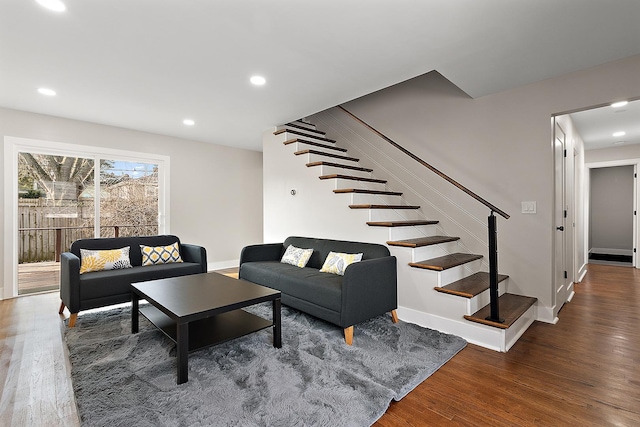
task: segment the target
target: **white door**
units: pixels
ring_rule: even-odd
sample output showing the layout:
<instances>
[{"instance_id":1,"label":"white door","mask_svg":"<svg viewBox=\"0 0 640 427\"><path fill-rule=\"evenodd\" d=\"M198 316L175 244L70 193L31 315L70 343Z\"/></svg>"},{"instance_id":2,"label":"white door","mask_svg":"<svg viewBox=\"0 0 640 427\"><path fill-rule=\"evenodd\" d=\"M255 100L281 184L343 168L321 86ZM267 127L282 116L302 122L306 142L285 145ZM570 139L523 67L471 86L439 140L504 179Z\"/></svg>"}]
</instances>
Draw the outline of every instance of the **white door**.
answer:
<instances>
[{"instance_id":1,"label":"white door","mask_svg":"<svg viewBox=\"0 0 640 427\"><path fill-rule=\"evenodd\" d=\"M568 275L566 257L566 219L567 211L565 183L566 179L566 164L565 166L566 156L565 143L566 136L563 130L556 123L554 135L554 186L555 190L554 217L554 296L555 315L560 309L567 299L568 285Z\"/></svg>"}]
</instances>

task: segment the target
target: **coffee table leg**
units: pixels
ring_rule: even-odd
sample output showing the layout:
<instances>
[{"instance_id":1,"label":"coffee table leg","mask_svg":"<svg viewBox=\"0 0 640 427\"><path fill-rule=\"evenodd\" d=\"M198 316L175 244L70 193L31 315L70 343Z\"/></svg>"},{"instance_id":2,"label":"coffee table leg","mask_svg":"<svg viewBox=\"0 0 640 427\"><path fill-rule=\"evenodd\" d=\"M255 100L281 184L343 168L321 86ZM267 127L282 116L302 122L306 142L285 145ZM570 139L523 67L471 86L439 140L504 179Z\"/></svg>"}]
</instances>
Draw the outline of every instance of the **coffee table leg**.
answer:
<instances>
[{"instance_id":1,"label":"coffee table leg","mask_svg":"<svg viewBox=\"0 0 640 427\"><path fill-rule=\"evenodd\" d=\"M137 294L133 292L132 293L132 310L131 308L132 321L131 325L132 330L132 334L138 333L139 329L139 298Z\"/></svg>"},{"instance_id":2,"label":"coffee table leg","mask_svg":"<svg viewBox=\"0 0 640 427\"><path fill-rule=\"evenodd\" d=\"M279 298L274 300L273 301L273 346L277 348L282 348L281 337L281 299Z\"/></svg>"},{"instance_id":3,"label":"coffee table leg","mask_svg":"<svg viewBox=\"0 0 640 427\"><path fill-rule=\"evenodd\" d=\"M181 384L188 381L188 346L189 340L188 323L178 323L177 326L177 384Z\"/></svg>"}]
</instances>

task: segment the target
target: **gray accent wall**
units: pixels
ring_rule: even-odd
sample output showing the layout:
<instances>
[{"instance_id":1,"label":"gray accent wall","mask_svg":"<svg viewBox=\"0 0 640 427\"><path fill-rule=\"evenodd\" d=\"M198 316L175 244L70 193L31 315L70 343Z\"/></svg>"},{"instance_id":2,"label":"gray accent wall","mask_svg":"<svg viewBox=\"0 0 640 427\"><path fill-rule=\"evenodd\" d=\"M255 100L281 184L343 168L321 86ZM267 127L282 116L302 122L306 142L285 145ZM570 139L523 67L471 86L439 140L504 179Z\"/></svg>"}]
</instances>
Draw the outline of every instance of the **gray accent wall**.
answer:
<instances>
[{"instance_id":1,"label":"gray accent wall","mask_svg":"<svg viewBox=\"0 0 640 427\"><path fill-rule=\"evenodd\" d=\"M590 168L590 201L589 248L591 252L610 254L632 255L633 245L633 210L634 166L615 166L617 167Z\"/></svg>"}]
</instances>

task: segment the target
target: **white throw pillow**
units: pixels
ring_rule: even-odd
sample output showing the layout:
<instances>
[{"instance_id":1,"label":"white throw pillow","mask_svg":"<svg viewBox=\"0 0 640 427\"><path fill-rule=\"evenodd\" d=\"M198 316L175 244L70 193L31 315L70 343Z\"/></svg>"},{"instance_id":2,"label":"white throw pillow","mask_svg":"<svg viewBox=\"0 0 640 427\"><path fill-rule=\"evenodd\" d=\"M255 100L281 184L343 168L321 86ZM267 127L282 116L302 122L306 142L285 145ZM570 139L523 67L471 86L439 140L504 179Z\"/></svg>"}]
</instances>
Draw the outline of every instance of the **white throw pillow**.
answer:
<instances>
[{"instance_id":1,"label":"white throw pillow","mask_svg":"<svg viewBox=\"0 0 640 427\"><path fill-rule=\"evenodd\" d=\"M311 256L313 252L313 249L304 249L298 248L292 245L289 245L284 254L281 260L282 263L290 264L301 268L305 267Z\"/></svg>"},{"instance_id":2,"label":"white throw pillow","mask_svg":"<svg viewBox=\"0 0 640 427\"><path fill-rule=\"evenodd\" d=\"M361 261L363 253L353 254L340 253L330 252L325 261L320 271L321 272L343 275L348 265L352 264L352 263Z\"/></svg>"}]
</instances>

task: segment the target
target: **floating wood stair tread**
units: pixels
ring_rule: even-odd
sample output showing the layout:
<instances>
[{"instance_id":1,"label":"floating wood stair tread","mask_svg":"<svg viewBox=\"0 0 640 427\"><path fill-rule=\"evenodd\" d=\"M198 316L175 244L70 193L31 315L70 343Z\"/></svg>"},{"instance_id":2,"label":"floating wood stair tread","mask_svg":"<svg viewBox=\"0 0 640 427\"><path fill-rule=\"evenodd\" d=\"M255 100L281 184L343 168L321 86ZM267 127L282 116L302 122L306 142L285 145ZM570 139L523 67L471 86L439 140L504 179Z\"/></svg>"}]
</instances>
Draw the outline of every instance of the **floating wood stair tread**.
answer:
<instances>
[{"instance_id":1,"label":"floating wood stair tread","mask_svg":"<svg viewBox=\"0 0 640 427\"><path fill-rule=\"evenodd\" d=\"M365 172L372 172L373 169L356 166L342 164L330 162L320 161L312 162L306 164L307 167L324 166L334 167L339 168L345 169L354 170Z\"/></svg>"},{"instance_id":2,"label":"floating wood stair tread","mask_svg":"<svg viewBox=\"0 0 640 427\"><path fill-rule=\"evenodd\" d=\"M317 139L326 142L333 143L337 142L335 140L320 136L314 135L309 133L296 130L288 129L281 129L274 132L274 135L278 135L285 132L304 137L308 137Z\"/></svg>"},{"instance_id":3,"label":"floating wood stair tread","mask_svg":"<svg viewBox=\"0 0 640 427\"><path fill-rule=\"evenodd\" d=\"M420 209L420 206L404 205L388 205L368 204L361 204L357 205L348 205L352 209Z\"/></svg>"},{"instance_id":4,"label":"floating wood stair tread","mask_svg":"<svg viewBox=\"0 0 640 427\"><path fill-rule=\"evenodd\" d=\"M343 152L347 152L347 149L330 145L320 143L320 142L311 141L298 138L294 138L286 141L282 144L287 145L297 142L318 147L325 149L328 149Z\"/></svg>"},{"instance_id":5,"label":"floating wood stair tread","mask_svg":"<svg viewBox=\"0 0 640 427\"><path fill-rule=\"evenodd\" d=\"M400 196L404 193L399 192L387 191L376 190L360 189L334 189L333 192L336 193L349 193L362 194L383 195Z\"/></svg>"},{"instance_id":6,"label":"floating wood stair tread","mask_svg":"<svg viewBox=\"0 0 640 427\"><path fill-rule=\"evenodd\" d=\"M430 220L418 220L414 221L383 221L367 222L367 225L371 226L384 227L397 227L412 226L433 225L438 223L440 221Z\"/></svg>"},{"instance_id":7,"label":"floating wood stair tread","mask_svg":"<svg viewBox=\"0 0 640 427\"><path fill-rule=\"evenodd\" d=\"M335 158L348 161L359 162L359 159L357 158L350 157L332 153L310 149L305 149L307 150L303 150L295 152L294 154L297 155L311 154Z\"/></svg>"},{"instance_id":8,"label":"floating wood stair tread","mask_svg":"<svg viewBox=\"0 0 640 427\"><path fill-rule=\"evenodd\" d=\"M484 256L481 255L462 253L449 254L449 255L408 264L412 267L421 268L430 270L441 271L461 265L480 259Z\"/></svg>"},{"instance_id":9,"label":"floating wood stair tread","mask_svg":"<svg viewBox=\"0 0 640 427\"><path fill-rule=\"evenodd\" d=\"M331 179L341 179L359 181L384 184L388 182L385 180L363 177L352 176L339 174L331 174L327 175L323 175L318 178L322 180Z\"/></svg>"},{"instance_id":10,"label":"floating wood stair tread","mask_svg":"<svg viewBox=\"0 0 640 427\"><path fill-rule=\"evenodd\" d=\"M415 248L443 243L456 241L460 239L459 237L443 236L428 236L426 237L416 238L397 241L387 241L387 244L391 246L395 246Z\"/></svg>"},{"instance_id":11,"label":"floating wood stair tread","mask_svg":"<svg viewBox=\"0 0 640 427\"><path fill-rule=\"evenodd\" d=\"M299 129L309 132L317 133L318 134L324 135L327 133L326 132L309 128L304 126L293 123L287 123L285 126L293 127ZM314 125L308 124L309 126L313 126Z\"/></svg>"},{"instance_id":12,"label":"floating wood stair tread","mask_svg":"<svg viewBox=\"0 0 640 427\"><path fill-rule=\"evenodd\" d=\"M490 304L484 307L472 315L465 315L464 318L471 321L503 329L507 329L529 309L532 305L536 303L537 298L506 293L498 298L499 313L500 317L505 320L503 324L485 319L490 316Z\"/></svg>"},{"instance_id":13,"label":"floating wood stair tread","mask_svg":"<svg viewBox=\"0 0 640 427\"><path fill-rule=\"evenodd\" d=\"M472 275L451 283L443 287L435 287L434 289L439 292L446 293L467 298L472 298L490 288L490 280L489 273L485 272L479 272ZM508 276L499 274L498 277L498 282L502 282L508 278Z\"/></svg>"}]
</instances>

